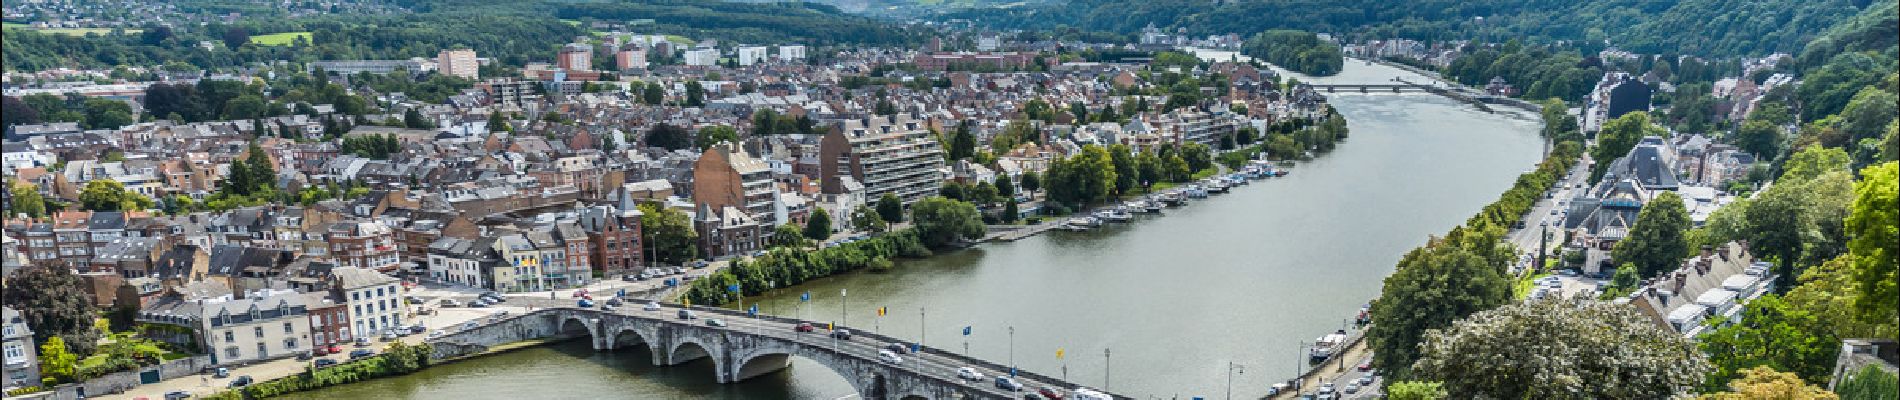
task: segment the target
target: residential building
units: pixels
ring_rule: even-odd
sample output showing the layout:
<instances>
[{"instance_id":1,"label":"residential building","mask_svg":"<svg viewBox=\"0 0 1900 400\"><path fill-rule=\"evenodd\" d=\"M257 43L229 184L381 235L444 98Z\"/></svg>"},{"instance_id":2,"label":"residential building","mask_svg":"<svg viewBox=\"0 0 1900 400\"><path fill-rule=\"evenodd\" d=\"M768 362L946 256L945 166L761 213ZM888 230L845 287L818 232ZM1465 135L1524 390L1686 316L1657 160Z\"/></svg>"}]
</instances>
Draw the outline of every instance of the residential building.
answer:
<instances>
[{"instance_id":1,"label":"residential building","mask_svg":"<svg viewBox=\"0 0 1900 400\"><path fill-rule=\"evenodd\" d=\"M641 222L642 214L639 210L632 208L621 209L610 205L598 205L581 210L578 224L587 231L592 253L591 261L593 269L601 272L610 279L618 275L638 273L644 260L643 245L641 238Z\"/></svg>"},{"instance_id":2,"label":"residential building","mask_svg":"<svg viewBox=\"0 0 1900 400\"><path fill-rule=\"evenodd\" d=\"M142 309L138 319L145 323L174 325L190 328L215 365L243 364L292 356L313 349L305 295L289 290L268 290L251 293L250 297L240 298L230 294L195 300L175 296L163 299Z\"/></svg>"},{"instance_id":3,"label":"residential building","mask_svg":"<svg viewBox=\"0 0 1900 400\"><path fill-rule=\"evenodd\" d=\"M629 44L624 46L615 53L616 68L623 71L633 69L645 69L648 65L648 59L645 49L635 44Z\"/></svg>"},{"instance_id":4,"label":"residential building","mask_svg":"<svg viewBox=\"0 0 1900 400\"><path fill-rule=\"evenodd\" d=\"M333 224L329 227L327 240L330 245L330 258L345 266L371 269L384 273L393 273L397 271L400 260L391 229L382 223L372 222L345 222Z\"/></svg>"},{"instance_id":5,"label":"residential building","mask_svg":"<svg viewBox=\"0 0 1900 400\"><path fill-rule=\"evenodd\" d=\"M34 345L33 332L20 311L10 307L0 307L0 350L4 350L4 368L0 374L4 379L4 389L9 390L22 387L38 386L41 384L37 356L37 346Z\"/></svg>"},{"instance_id":6,"label":"residential building","mask_svg":"<svg viewBox=\"0 0 1900 400\"><path fill-rule=\"evenodd\" d=\"M345 345L353 340L349 330L350 320L347 304L336 299L333 294L327 291L304 293L311 342L313 348Z\"/></svg>"},{"instance_id":7,"label":"residential building","mask_svg":"<svg viewBox=\"0 0 1900 400\"><path fill-rule=\"evenodd\" d=\"M404 304L404 287L398 279L374 270L355 267L339 267L332 271L333 283L336 298L344 300L350 320L349 331L343 335L369 336L376 335L389 329L403 326Z\"/></svg>"},{"instance_id":8,"label":"residential building","mask_svg":"<svg viewBox=\"0 0 1900 400\"><path fill-rule=\"evenodd\" d=\"M844 121L836 125L820 142L820 179L823 192L830 194L845 194L847 178L863 185L866 199L876 199L885 194L893 194L909 204L936 193L942 184L944 163L940 143L930 135L925 119L909 115L894 115Z\"/></svg>"},{"instance_id":9,"label":"residential building","mask_svg":"<svg viewBox=\"0 0 1900 400\"><path fill-rule=\"evenodd\" d=\"M686 51L684 55L684 63L689 66L711 66L716 64L719 58L719 51L714 48L700 48Z\"/></svg>"},{"instance_id":10,"label":"residential building","mask_svg":"<svg viewBox=\"0 0 1900 400\"><path fill-rule=\"evenodd\" d=\"M802 45L787 45L778 47L778 56L781 62L788 62L796 60L802 60L806 58L806 47Z\"/></svg>"},{"instance_id":11,"label":"residential building","mask_svg":"<svg viewBox=\"0 0 1900 400\"><path fill-rule=\"evenodd\" d=\"M728 207L736 207L754 215L765 215L771 213L775 190L770 169L765 162L748 154L742 147L732 142L723 142L709 147L694 164L693 175L693 195L696 205L718 210Z\"/></svg>"},{"instance_id":12,"label":"residential building","mask_svg":"<svg viewBox=\"0 0 1900 400\"><path fill-rule=\"evenodd\" d=\"M573 71L591 71L593 66L592 57L592 49L589 45L577 43L571 43L562 47L556 59L556 67L562 70Z\"/></svg>"},{"instance_id":13,"label":"residential building","mask_svg":"<svg viewBox=\"0 0 1900 400\"><path fill-rule=\"evenodd\" d=\"M437 58L438 70L441 74L469 79L479 79L479 62L474 51L470 49L447 49L439 52Z\"/></svg>"},{"instance_id":14,"label":"residential building","mask_svg":"<svg viewBox=\"0 0 1900 400\"><path fill-rule=\"evenodd\" d=\"M737 48L736 51L738 64L742 66L749 66L761 63L767 60L767 48L763 46L747 46Z\"/></svg>"}]
</instances>

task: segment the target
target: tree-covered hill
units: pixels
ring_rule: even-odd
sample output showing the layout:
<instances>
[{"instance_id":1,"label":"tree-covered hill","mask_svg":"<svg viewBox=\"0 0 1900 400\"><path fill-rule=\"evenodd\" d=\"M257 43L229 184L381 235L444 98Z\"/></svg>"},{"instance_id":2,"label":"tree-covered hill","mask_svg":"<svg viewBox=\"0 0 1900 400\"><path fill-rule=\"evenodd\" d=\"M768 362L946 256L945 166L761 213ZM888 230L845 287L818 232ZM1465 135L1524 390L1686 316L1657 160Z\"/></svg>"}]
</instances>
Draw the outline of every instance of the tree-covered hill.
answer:
<instances>
[{"instance_id":1,"label":"tree-covered hill","mask_svg":"<svg viewBox=\"0 0 1900 400\"><path fill-rule=\"evenodd\" d=\"M1558 0L1242 0L1211 2L1204 0L1073 0L1033 6L948 11L939 18L963 18L1001 28L1042 28L1069 26L1090 30L1134 32L1150 24L1166 29L1185 28L1192 34L1238 33L1247 34L1273 29L1291 29L1381 38L1450 39L1482 38L1497 42L1519 37L1539 41L1603 41L1628 50L1650 53L1677 53L1721 57L1795 51L1829 27L1882 0L1683 0L1679 1L1617 0L1582 1Z\"/></svg>"}]
</instances>

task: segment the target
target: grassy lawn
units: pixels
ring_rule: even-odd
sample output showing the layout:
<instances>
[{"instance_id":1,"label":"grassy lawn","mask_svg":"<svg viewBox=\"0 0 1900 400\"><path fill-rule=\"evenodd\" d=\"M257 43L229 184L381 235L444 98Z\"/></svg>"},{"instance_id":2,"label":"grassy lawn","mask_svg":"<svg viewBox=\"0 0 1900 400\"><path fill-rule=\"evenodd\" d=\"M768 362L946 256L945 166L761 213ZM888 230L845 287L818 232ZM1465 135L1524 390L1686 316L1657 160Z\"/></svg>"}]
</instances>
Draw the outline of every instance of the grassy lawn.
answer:
<instances>
[{"instance_id":1,"label":"grassy lawn","mask_svg":"<svg viewBox=\"0 0 1900 400\"><path fill-rule=\"evenodd\" d=\"M697 43L691 39L684 36L676 35L665 35L665 38L669 41L677 44L686 45L692 45Z\"/></svg>"},{"instance_id":2,"label":"grassy lawn","mask_svg":"<svg viewBox=\"0 0 1900 400\"><path fill-rule=\"evenodd\" d=\"M4 29L20 29L33 30L50 34L58 34L72 36L83 36L89 33L95 33L99 35L108 35L112 33L112 29L108 28L35 28L30 25L25 24L8 22L2 24ZM144 31L141 29L124 29L125 34L139 34Z\"/></svg>"},{"instance_id":3,"label":"grassy lawn","mask_svg":"<svg viewBox=\"0 0 1900 400\"><path fill-rule=\"evenodd\" d=\"M1213 176L1218 173L1218 168L1209 168L1195 173L1191 175L1191 179L1198 180L1205 179Z\"/></svg>"},{"instance_id":4,"label":"grassy lawn","mask_svg":"<svg viewBox=\"0 0 1900 400\"><path fill-rule=\"evenodd\" d=\"M1527 298L1533 288L1536 280L1546 276L1550 276L1550 273L1538 273L1519 277L1513 284L1512 290L1514 298L1519 299Z\"/></svg>"},{"instance_id":5,"label":"grassy lawn","mask_svg":"<svg viewBox=\"0 0 1900 400\"><path fill-rule=\"evenodd\" d=\"M311 32L305 31L301 32L288 32L271 34L254 36L250 38L250 43L259 45L270 46L281 46L291 44L297 37L303 37L306 43L311 42Z\"/></svg>"}]
</instances>

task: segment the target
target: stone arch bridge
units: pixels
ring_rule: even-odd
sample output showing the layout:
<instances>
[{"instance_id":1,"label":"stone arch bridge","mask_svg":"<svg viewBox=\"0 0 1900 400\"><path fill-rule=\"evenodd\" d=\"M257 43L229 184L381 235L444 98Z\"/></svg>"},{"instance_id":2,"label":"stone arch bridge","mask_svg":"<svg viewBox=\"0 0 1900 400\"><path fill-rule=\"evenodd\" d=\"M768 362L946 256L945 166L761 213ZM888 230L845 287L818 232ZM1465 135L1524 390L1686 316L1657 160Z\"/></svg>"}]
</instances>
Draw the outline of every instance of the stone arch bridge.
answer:
<instances>
[{"instance_id":1,"label":"stone arch bridge","mask_svg":"<svg viewBox=\"0 0 1900 400\"><path fill-rule=\"evenodd\" d=\"M426 341L434 347L434 359L442 360L482 354L494 346L531 339L587 339L598 352L643 345L651 352L653 365L670 366L701 359L711 359L719 383L732 383L787 368L792 357L804 357L843 376L864 399L993 399L1020 398L1022 394L996 388L992 377L1008 373L1009 367L924 346L919 353L902 355L902 363L890 363L880 359L877 352L893 344L911 346L911 342L855 330L850 340L838 340L829 336L821 323L769 316L753 316L722 308L691 307L697 318L687 320L676 317L686 307L668 303L656 312L632 304L610 312L592 308L561 307L542 309L520 315L475 321L475 326ZM1079 386L1046 376L1018 371L1017 378L1028 392L1046 386L1072 390ZM956 372L961 367L972 367L987 377L982 380L962 380ZM820 327L814 332L795 332L801 322ZM720 319L726 326L708 326L707 318Z\"/></svg>"}]
</instances>

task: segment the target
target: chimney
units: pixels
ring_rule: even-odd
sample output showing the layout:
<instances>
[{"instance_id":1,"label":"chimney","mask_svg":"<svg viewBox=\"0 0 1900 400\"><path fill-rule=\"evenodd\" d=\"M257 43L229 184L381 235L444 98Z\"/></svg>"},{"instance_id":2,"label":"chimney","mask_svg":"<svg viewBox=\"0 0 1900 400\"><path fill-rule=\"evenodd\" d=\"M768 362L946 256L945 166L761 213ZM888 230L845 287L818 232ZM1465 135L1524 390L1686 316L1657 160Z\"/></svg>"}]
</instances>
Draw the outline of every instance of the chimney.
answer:
<instances>
[{"instance_id":1,"label":"chimney","mask_svg":"<svg viewBox=\"0 0 1900 400\"><path fill-rule=\"evenodd\" d=\"M1730 253L1730 246L1725 245L1717 249L1717 253L1723 261L1729 261Z\"/></svg>"},{"instance_id":2,"label":"chimney","mask_svg":"<svg viewBox=\"0 0 1900 400\"><path fill-rule=\"evenodd\" d=\"M1704 245L1700 247L1699 253L1701 258L1706 258L1710 257L1713 247L1714 246L1708 245Z\"/></svg>"}]
</instances>

